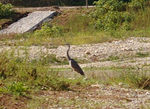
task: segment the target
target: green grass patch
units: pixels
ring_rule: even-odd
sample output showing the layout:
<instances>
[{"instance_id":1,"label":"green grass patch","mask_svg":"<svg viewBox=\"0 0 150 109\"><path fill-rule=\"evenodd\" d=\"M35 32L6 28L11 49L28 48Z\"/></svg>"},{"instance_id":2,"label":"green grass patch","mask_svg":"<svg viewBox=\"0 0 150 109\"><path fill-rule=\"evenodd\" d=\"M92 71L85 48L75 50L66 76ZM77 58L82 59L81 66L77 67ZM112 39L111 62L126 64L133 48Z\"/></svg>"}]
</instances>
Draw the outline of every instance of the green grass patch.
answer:
<instances>
[{"instance_id":1,"label":"green grass patch","mask_svg":"<svg viewBox=\"0 0 150 109\"><path fill-rule=\"evenodd\" d=\"M149 14L150 9L147 7L144 11L140 10L138 12L134 12L135 20L134 20L130 23L131 27L131 29L129 30L125 30L121 29L117 30L110 30L109 32L101 31L97 29L95 29L94 25L91 24L92 20L89 13L94 10L88 9L90 10L85 11L85 9L74 10L66 11L61 15L55 18L53 22L51 24L47 24L51 26L43 26L41 30L38 30L33 33L29 34L25 34L17 36L16 35L16 39L26 39L22 42L24 43L17 42L17 45L44 45L48 44L55 45L60 45L68 43L76 45L81 44L86 44L99 43L108 41L112 42L110 41L121 39L125 39L129 37L148 37L150 36L149 19L148 12ZM140 20L138 19L142 19L142 21Z\"/></svg>"},{"instance_id":2,"label":"green grass patch","mask_svg":"<svg viewBox=\"0 0 150 109\"><path fill-rule=\"evenodd\" d=\"M33 33L29 33L17 35L15 38L16 40L20 39L24 39L23 42L16 42L16 45L28 45L26 46L35 45L44 45L48 44L55 45L60 45L68 43L73 44L79 44L96 43L108 41L113 41L111 40L117 39L108 34L104 32L101 32L95 29L90 23L92 19L90 17L88 13L92 10L90 9L86 10L84 9L80 9L78 10L74 10L66 11L65 10L63 14L55 18L53 22L48 23L42 26L41 30L37 30ZM68 13L71 13L65 17L68 19L64 18L64 15ZM64 23L63 21L64 19Z\"/></svg>"},{"instance_id":3,"label":"green grass patch","mask_svg":"<svg viewBox=\"0 0 150 109\"><path fill-rule=\"evenodd\" d=\"M40 58L39 59L35 59L31 60L31 63L41 63L41 64L46 66L53 65L64 65L69 64L67 59L64 59L56 58L56 55L52 54L48 54L50 55L40 56Z\"/></svg>"},{"instance_id":4,"label":"green grass patch","mask_svg":"<svg viewBox=\"0 0 150 109\"><path fill-rule=\"evenodd\" d=\"M110 69L116 72L117 73L118 71L118 74L114 74L114 76L110 76L112 75L110 74L105 73L105 75L107 78L107 79L100 81L104 84L117 85L121 85L122 87L131 88L137 88L150 90L150 78L148 73L146 73L146 70L142 69L140 70L136 68L118 68L120 69L113 67ZM102 70L109 70L106 68L104 69Z\"/></svg>"},{"instance_id":5,"label":"green grass patch","mask_svg":"<svg viewBox=\"0 0 150 109\"><path fill-rule=\"evenodd\" d=\"M117 56L110 56L105 60L109 61L113 61L121 59Z\"/></svg>"},{"instance_id":6,"label":"green grass patch","mask_svg":"<svg viewBox=\"0 0 150 109\"><path fill-rule=\"evenodd\" d=\"M123 83L129 86L129 87L136 88L146 89L150 89L150 79L147 75L135 73L133 72L129 73L127 73L121 74L123 75L118 78L114 78L111 80L115 83Z\"/></svg>"},{"instance_id":7,"label":"green grass patch","mask_svg":"<svg viewBox=\"0 0 150 109\"><path fill-rule=\"evenodd\" d=\"M139 52L135 54L137 55L135 56L140 57L144 57L142 58L147 57L149 56L149 53L145 53Z\"/></svg>"},{"instance_id":8,"label":"green grass patch","mask_svg":"<svg viewBox=\"0 0 150 109\"><path fill-rule=\"evenodd\" d=\"M116 30L111 29L108 31L102 31L96 28L91 22L94 22L91 16L91 14L95 9L96 8L82 9L77 9L63 10L62 14L54 18L53 22L49 22L42 26L40 30L36 30L36 31L32 33L28 33L17 35L14 37L13 35L13 39L18 40L23 39L23 41L17 41L16 40L15 45L23 45L27 46L34 45L52 45L57 46L62 45L68 43L76 45L81 44L89 44L105 42L109 41L110 42L114 40L125 39L129 37L149 37L150 35L150 27L149 29L150 23L150 16L149 18L150 8L145 6L144 10L139 8L138 7L138 11L133 10L131 9L125 11L130 11L135 19L127 23L131 26L129 30L125 30L121 28L120 28ZM7 42L8 38L7 40L5 36L5 41ZM127 25L125 25L121 23L121 25L125 26ZM0 22L4 22L2 21L4 20L0 21ZM124 20L120 20L123 21L124 23ZM110 19L113 20L113 19L114 18Z\"/></svg>"},{"instance_id":9,"label":"green grass patch","mask_svg":"<svg viewBox=\"0 0 150 109\"><path fill-rule=\"evenodd\" d=\"M36 61L33 62L29 60L29 57L25 56L27 57L21 58L13 55L15 54L12 51L11 55L6 52L7 53L1 53L0 56L0 83L2 86L0 89L0 93L4 94L5 93L9 93L15 96L27 96L37 91L44 90L49 90L47 89L60 91L63 90L73 90L72 87L85 87L91 84L95 83L95 81L91 79L85 80L83 77L79 78L71 79L67 78L62 75L57 71L50 70L48 66L47 68L47 63L51 63L58 62L58 60L55 60L55 57L47 61L47 58L44 58L40 60Z\"/></svg>"}]
</instances>

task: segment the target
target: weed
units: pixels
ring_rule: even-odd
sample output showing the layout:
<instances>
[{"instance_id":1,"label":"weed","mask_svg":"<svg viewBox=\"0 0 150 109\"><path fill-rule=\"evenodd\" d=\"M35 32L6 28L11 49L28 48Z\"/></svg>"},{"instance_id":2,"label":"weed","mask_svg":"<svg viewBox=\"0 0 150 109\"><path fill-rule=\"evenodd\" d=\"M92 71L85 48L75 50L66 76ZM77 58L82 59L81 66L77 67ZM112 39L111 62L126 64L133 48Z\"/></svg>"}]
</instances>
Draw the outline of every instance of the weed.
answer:
<instances>
[{"instance_id":1,"label":"weed","mask_svg":"<svg viewBox=\"0 0 150 109\"><path fill-rule=\"evenodd\" d=\"M8 91L6 87L0 87L0 94L3 93L8 93Z\"/></svg>"},{"instance_id":2,"label":"weed","mask_svg":"<svg viewBox=\"0 0 150 109\"><path fill-rule=\"evenodd\" d=\"M110 78L110 83L112 84L113 83L117 84L122 83L128 86L128 87L137 88L146 89L150 89L150 79L147 75L142 73L142 74L138 72L127 72L125 73L126 72L122 73L119 77L116 77Z\"/></svg>"},{"instance_id":3,"label":"weed","mask_svg":"<svg viewBox=\"0 0 150 109\"><path fill-rule=\"evenodd\" d=\"M112 61L120 59L118 56L110 56L105 60L110 61Z\"/></svg>"},{"instance_id":4,"label":"weed","mask_svg":"<svg viewBox=\"0 0 150 109\"><path fill-rule=\"evenodd\" d=\"M58 73L57 71L49 70L49 67L46 66L50 63L61 63L61 61L58 61L55 56L45 57L40 58L40 60L32 62L29 58L27 54L26 57L23 57L21 58L14 55L14 52L11 53L2 53L0 57L0 62L1 66L0 68L1 76L0 80L2 81L3 85L3 86L0 90L1 93L10 93L16 96L23 96L27 94L28 92L33 91L33 92L37 90L46 90L48 89L60 91L61 90L71 90L71 87L78 85L81 86L85 86L90 84L93 83L92 80L85 81L83 78L74 80L66 78ZM5 90L5 87L9 88L8 89L8 91ZM46 60L49 59L51 60ZM5 74L5 79L4 77Z\"/></svg>"},{"instance_id":5,"label":"weed","mask_svg":"<svg viewBox=\"0 0 150 109\"><path fill-rule=\"evenodd\" d=\"M14 82L8 86L8 91L14 95L18 96L25 95L26 95L27 91L28 91L28 87L21 82Z\"/></svg>"}]
</instances>

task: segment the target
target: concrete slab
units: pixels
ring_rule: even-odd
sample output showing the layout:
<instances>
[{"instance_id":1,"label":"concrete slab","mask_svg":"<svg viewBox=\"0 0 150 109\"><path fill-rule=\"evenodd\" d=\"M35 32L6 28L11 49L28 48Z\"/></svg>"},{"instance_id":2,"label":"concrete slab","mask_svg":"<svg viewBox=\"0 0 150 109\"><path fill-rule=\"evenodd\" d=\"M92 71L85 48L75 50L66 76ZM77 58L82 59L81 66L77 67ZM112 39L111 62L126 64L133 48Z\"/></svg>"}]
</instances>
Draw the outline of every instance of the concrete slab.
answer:
<instances>
[{"instance_id":1,"label":"concrete slab","mask_svg":"<svg viewBox=\"0 0 150 109\"><path fill-rule=\"evenodd\" d=\"M9 34L18 33L22 33L29 32L34 30L40 25L44 22L49 20L53 20L52 19L56 14L58 12L54 11L37 11L30 13L28 16L21 19L14 23L9 26L7 26L9 27L0 31L0 34Z\"/></svg>"}]
</instances>

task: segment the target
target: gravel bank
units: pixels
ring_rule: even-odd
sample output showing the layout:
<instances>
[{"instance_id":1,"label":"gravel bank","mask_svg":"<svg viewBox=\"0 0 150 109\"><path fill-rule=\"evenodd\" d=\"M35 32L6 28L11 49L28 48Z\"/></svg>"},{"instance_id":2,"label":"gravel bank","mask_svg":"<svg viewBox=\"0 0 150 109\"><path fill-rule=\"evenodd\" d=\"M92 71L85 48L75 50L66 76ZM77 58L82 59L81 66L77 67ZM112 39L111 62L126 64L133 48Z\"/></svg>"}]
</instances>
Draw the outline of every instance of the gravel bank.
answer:
<instances>
[{"instance_id":1,"label":"gravel bank","mask_svg":"<svg viewBox=\"0 0 150 109\"><path fill-rule=\"evenodd\" d=\"M142 58L133 57L138 53L145 53L150 54L150 38L136 38L132 37L125 40L114 41L110 43L110 42L101 43L97 44L91 44L81 45L75 46L77 45L71 45L70 56L73 58L84 59L89 61L91 63L81 65L81 66L86 67L90 67L90 66L94 67L105 66L111 66L109 65L115 66L120 65L125 66L123 65L128 66L132 65L135 66L139 64L150 64L150 57L140 57ZM28 47L20 46L19 47L13 46L6 46L1 44L0 48L0 52L3 51L8 50L6 51L15 50L21 56L26 56L24 55L28 50L28 53L31 59L40 58L40 56L46 56L52 54L56 55L57 58L66 58L66 52L68 48L67 46L60 46L57 48L52 48L44 46L32 46ZM103 61L101 60L106 60L111 56L116 56L121 57L121 60L117 61ZM123 57L127 57L127 58L125 58ZM130 58L128 58L128 57L132 57ZM66 67L68 66L63 66Z\"/></svg>"}]
</instances>

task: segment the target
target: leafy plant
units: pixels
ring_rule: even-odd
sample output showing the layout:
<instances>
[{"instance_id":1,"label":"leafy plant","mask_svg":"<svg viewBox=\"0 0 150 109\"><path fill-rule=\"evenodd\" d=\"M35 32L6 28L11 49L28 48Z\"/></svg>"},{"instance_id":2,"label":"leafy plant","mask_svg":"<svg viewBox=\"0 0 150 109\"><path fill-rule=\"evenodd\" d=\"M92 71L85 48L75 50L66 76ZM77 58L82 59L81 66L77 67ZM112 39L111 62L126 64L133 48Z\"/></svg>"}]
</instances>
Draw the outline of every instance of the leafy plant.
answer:
<instances>
[{"instance_id":1,"label":"leafy plant","mask_svg":"<svg viewBox=\"0 0 150 109\"><path fill-rule=\"evenodd\" d=\"M27 85L26 87L22 82L14 82L8 86L8 91L15 95L19 96L24 95L25 95L28 89Z\"/></svg>"},{"instance_id":2,"label":"leafy plant","mask_svg":"<svg viewBox=\"0 0 150 109\"><path fill-rule=\"evenodd\" d=\"M134 9L135 10L144 9L144 7L146 0L131 0L130 4L129 2L129 7Z\"/></svg>"},{"instance_id":3,"label":"leafy plant","mask_svg":"<svg viewBox=\"0 0 150 109\"><path fill-rule=\"evenodd\" d=\"M34 32L34 36L39 37L54 37L63 36L62 32L63 34L63 29L61 27L49 24L50 23L47 23L43 24L43 25L40 30L38 30Z\"/></svg>"},{"instance_id":4,"label":"leafy plant","mask_svg":"<svg viewBox=\"0 0 150 109\"><path fill-rule=\"evenodd\" d=\"M12 7L14 7L10 4L4 4L0 3L0 18L3 18L11 16L13 12Z\"/></svg>"},{"instance_id":5,"label":"leafy plant","mask_svg":"<svg viewBox=\"0 0 150 109\"><path fill-rule=\"evenodd\" d=\"M96 8L94 12L93 11L92 16L94 20L95 29L96 28L103 31L107 31L121 29L129 30L130 28L130 24L129 24L132 20L132 15L128 12L126 10L126 5L128 5L124 2L120 0L100 0L96 2L95 1L96 7Z\"/></svg>"}]
</instances>

